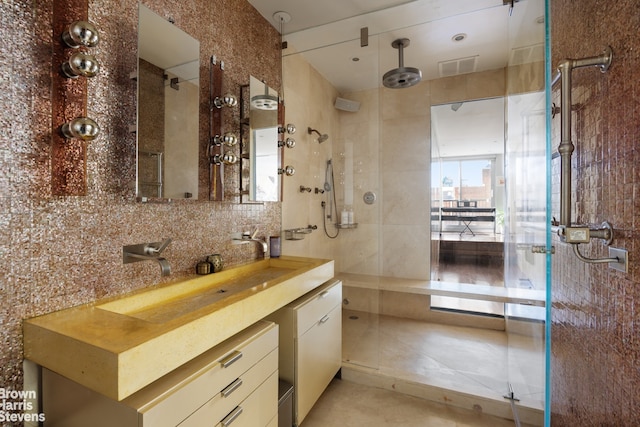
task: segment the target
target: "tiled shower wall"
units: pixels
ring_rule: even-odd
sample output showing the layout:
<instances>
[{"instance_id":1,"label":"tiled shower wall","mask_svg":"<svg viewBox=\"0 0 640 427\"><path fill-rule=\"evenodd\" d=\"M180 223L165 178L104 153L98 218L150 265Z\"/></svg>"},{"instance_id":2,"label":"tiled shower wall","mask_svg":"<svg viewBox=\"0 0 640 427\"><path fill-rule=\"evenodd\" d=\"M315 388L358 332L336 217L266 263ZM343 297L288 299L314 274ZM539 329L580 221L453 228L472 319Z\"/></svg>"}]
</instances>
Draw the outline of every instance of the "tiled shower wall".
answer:
<instances>
[{"instance_id":1,"label":"tiled shower wall","mask_svg":"<svg viewBox=\"0 0 640 427\"><path fill-rule=\"evenodd\" d=\"M3 0L0 6L0 75L3 81L0 96L0 315L0 388L22 389L22 319L57 310L192 274L197 261L211 253L220 252L228 265L249 261L257 256L255 245L231 245L230 233L260 227L259 236L276 234L280 231L281 204L239 205L234 194L238 167L226 168L227 177L233 183L224 202L176 201L171 204L141 204L135 202L135 135L128 131L136 116L136 84L129 76L137 67L137 0L98 0L89 2L89 19L100 28L101 42L92 50L101 64L101 72L88 82L87 111L101 126L101 135L87 146L87 195L80 197L56 197L51 195L51 131L61 123L51 123L51 76L60 66L51 62L52 44L60 43L59 34L52 34L52 1ZM144 4L162 16L174 19L177 26L200 40L201 64L200 146L206 146L208 130L209 57L215 55L225 62L224 91L239 94L239 85L248 83L250 74L276 88L280 87L279 33L244 0L194 0L183 2L167 0L144 0ZM158 241L169 237L174 239L164 253L172 268L171 277L161 279L159 265L149 262L122 265L122 245ZM226 121L228 127L237 126L238 119L230 109ZM206 181L201 180L200 197L207 194Z\"/></svg>"},{"instance_id":2,"label":"tiled shower wall","mask_svg":"<svg viewBox=\"0 0 640 427\"><path fill-rule=\"evenodd\" d=\"M312 233L306 234L302 240L283 240L282 251L284 255L298 255L325 258L334 258L334 250L335 240L327 237L324 231L325 225L329 235L335 235L336 230L332 220L323 218L322 201L326 202L328 194L316 193L315 188L324 189L327 160L332 158L337 159L336 142L340 140L338 112L332 105L338 93L325 78L307 62L301 54L288 54L284 59L283 79L287 121L297 127L296 133L292 136L296 141L295 149L285 149L285 164L293 166L296 170L295 176L284 177L284 185L282 209L282 229L304 228L309 225L318 227ZM308 135L307 127L318 130L321 134L329 134L329 139L321 144L317 142L317 134ZM300 190L300 186L313 189L309 192ZM340 179L336 169L336 182ZM294 50L291 45L288 50ZM325 213L330 213L327 207Z\"/></svg>"},{"instance_id":3,"label":"tiled shower wall","mask_svg":"<svg viewBox=\"0 0 640 427\"><path fill-rule=\"evenodd\" d=\"M301 240L283 242L283 253L334 258L337 272L421 279L429 278L430 232L428 222L429 193L422 191L428 185L430 161L430 105L502 96L505 92L505 72L501 69L421 82L415 87L399 90L380 88L340 94L299 54L289 54L284 61L285 100L288 118L298 126L298 132L294 136L298 143L294 149L286 152L288 160L297 170L295 176L284 178L283 229L315 225L319 228ZM324 234L321 202L327 200L326 195L298 191L300 187L323 187L327 159L333 159L338 220L345 198L345 155L347 143L353 146L353 206L357 228L341 230L337 238L331 239ZM338 111L333 107L336 95L361 103L358 112ZM329 141L319 144L305 132L308 125L330 135ZM371 191L377 195L376 202L370 206L363 202L363 193ZM335 219L325 221L329 235L336 235Z\"/></svg>"},{"instance_id":4,"label":"tiled shower wall","mask_svg":"<svg viewBox=\"0 0 640 427\"><path fill-rule=\"evenodd\" d=\"M359 228L345 231L337 242L336 265L341 272L427 280L429 276L431 243L429 215L430 196L428 191L431 160L431 105L504 96L505 90L505 75L503 69L424 81L413 87L400 90L382 88L344 94L346 98L362 103L358 113L340 112L341 141L334 149L343 153L346 142L353 144L354 160L354 208ZM373 191L378 197L373 205L364 204L363 195L367 191ZM342 194L337 204L342 204Z\"/></svg>"},{"instance_id":5,"label":"tiled shower wall","mask_svg":"<svg viewBox=\"0 0 640 427\"><path fill-rule=\"evenodd\" d=\"M607 1L603 0L551 0L552 40L552 64L554 68L563 58L579 58L600 55L604 46L610 45L615 53L611 67L604 75L594 68L573 70L573 136L576 147L572 165L574 222L596 224L606 220L613 224L616 237L612 246L627 249L630 261L628 274L611 270L605 265L588 265L578 261L566 245L555 241L557 252L553 259L552 392L552 426L630 426L640 424L640 268L640 235L637 229L640 216L640 158L638 150L640 135L640 48L638 0ZM589 257L605 257L609 254L603 243L593 242L581 250ZM552 127L554 148L559 144L560 122L556 116ZM557 193L557 180L554 180L554 216L558 216ZM554 160L554 177L558 176L558 160ZM553 95L557 101L557 88Z\"/></svg>"}]
</instances>

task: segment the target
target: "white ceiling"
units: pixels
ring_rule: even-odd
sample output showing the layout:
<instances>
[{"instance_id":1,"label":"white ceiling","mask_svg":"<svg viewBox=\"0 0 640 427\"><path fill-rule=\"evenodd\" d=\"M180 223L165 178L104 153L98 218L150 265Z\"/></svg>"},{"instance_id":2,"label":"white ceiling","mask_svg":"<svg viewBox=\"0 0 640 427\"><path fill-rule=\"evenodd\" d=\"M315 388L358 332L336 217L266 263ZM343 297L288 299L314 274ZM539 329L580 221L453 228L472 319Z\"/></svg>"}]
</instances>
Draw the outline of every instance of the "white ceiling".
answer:
<instances>
[{"instance_id":1,"label":"white ceiling","mask_svg":"<svg viewBox=\"0 0 640 427\"><path fill-rule=\"evenodd\" d=\"M535 20L544 13L533 10L538 2L522 0L516 3L512 15L501 0L267 0L247 0L279 31L280 23L274 16L274 12L285 11L291 16L290 22L283 24L284 39L290 44L284 55L300 53L342 93L379 87L384 72L398 67L398 50L390 46L396 38L409 38L412 42L404 50L404 65L421 69L425 80L442 77L439 71L439 62L475 57L477 65L475 72L505 67L513 55L513 49L529 47L537 40L542 40L541 33L545 28ZM360 30L363 26L368 28L368 46L360 47ZM467 39L455 43L451 37L460 33L467 33Z\"/></svg>"},{"instance_id":2,"label":"white ceiling","mask_svg":"<svg viewBox=\"0 0 640 427\"><path fill-rule=\"evenodd\" d=\"M274 16L274 12L285 11L291 16L290 22L282 24L282 33L289 46L284 55L300 54L344 96L351 92L380 87L383 73L398 67L398 51L390 45L397 38L410 38L410 45L404 49L404 66L422 69L423 81L443 77L439 64L466 58L473 58L475 72L497 69L510 65L543 59L544 26L538 19L544 15L540 0L519 0L512 11L499 0L248 0L276 29L281 30L281 23ZM503 108L499 102L467 103L456 112L443 111L436 137L441 157L468 155L469 140L474 139L474 156L501 152L504 130L500 123L490 128L484 120L489 116L503 117ZM360 29L368 27L368 46L361 48ZM468 35L462 42L453 42L452 37L460 32ZM472 121L480 127L469 126Z\"/></svg>"}]
</instances>

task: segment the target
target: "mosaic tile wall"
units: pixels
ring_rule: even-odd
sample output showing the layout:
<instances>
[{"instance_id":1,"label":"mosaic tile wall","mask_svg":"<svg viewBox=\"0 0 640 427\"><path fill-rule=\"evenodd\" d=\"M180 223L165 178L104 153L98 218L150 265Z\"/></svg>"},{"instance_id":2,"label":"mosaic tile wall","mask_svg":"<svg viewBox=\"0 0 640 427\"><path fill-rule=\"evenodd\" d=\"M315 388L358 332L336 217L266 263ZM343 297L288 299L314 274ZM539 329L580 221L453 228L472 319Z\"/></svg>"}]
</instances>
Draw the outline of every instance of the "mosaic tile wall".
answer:
<instances>
[{"instance_id":1,"label":"mosaic tile wall","mask_svg":"<svg viewBox=\"0 0 640 427\"><path fill-rule=\"evenodd\" d=\"M101 63L100 74L88 82L87 112L101 125L102 133L87 149L87 195L80 197L56 197L51 195L51 129L59 124L51 122L51 70L59 67L51 61L52 44L61 43L52 30L52 5L50 0L4 0L0 6L0 75L2 83L0 94L0 322L0 388L22 389L22 319L178 278L194 273L196 262L215 252L222 253L227 265L248 261L257 256L255 245L231 245L230 233L260 227L259 236L278 234L280 229L281 204L239 205L236 193L238 171L227 167L230 188L225 202L177 201L171 204L141 204L135 202L135 135L127 130L136 117L136 86L129 74L136 69L137 23L137 0L96 0L89 2L89 18L100 28L101 42L92 51ZM225 92L239 93L239 85L248 83L250 74L266 81L274 88L280 88L279 33L244 0L143 0L145 4L161 16L174 18L176 25L201 41L201 100L208 98L208 65L211 54L225 61ZM171 277L161 279L159 265L148 262L122 265L122 245L158 241L169 237L174 239L164 253L172 268ZM206 147L208 131L207 101L202 101L200 111L200 140ZM200 198L207 194L206 171L201 173ZM237 126L238 119L229 112L224 121L227 127Z\"/></svg>"},{"instance_id":2,"label":"mosaic tile wall","mask_svg":"<svg viewBox=\"0 0 640 427\"><path fill-rule=\"evenodd\" d=\"M597 224L607 220L614 225L616 237L612 246L628 249L630 262L629 274L617 272L604 265L589 265L579 262L567 246L556 242L557 251L553 261L552 390L552 426L632 426L640 423L640 242L638 227L640 216L640 156L638 150L640 135L640 37L637 30L640 26L637 0L606 1L602 0L551 0L553 66L565 58L579 58L599 55L607 44L613 48L614 58L610 70L604 74L593 68L576 69L573 73L573 136L576 146L573 161L573 205L575 222ZM607 257L608 251L602 243L592 242L582 250L587 257ZM560 122L557 116L553 121L554 147L559 144ZM554 201L557 201L557 179L555 185ZM559 165L555 162L554 169L557 178ZM553 97L558 102L557 89ZM558 215L556 203L554 215Z\"/></svg>"}]
</instances>

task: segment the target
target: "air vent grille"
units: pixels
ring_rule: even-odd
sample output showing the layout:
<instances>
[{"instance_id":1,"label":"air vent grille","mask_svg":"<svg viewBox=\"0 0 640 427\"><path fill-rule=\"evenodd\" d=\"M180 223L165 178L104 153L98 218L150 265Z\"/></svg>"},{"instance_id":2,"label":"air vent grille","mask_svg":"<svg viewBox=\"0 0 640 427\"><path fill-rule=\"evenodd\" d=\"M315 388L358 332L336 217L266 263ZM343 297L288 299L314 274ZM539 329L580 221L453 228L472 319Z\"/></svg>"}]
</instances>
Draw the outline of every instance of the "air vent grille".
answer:
<instances>
[{"instance_id":1,"label":"air vent grille","mask_svg":"<svg viewBox=\"0 0 640 427\"><path fill-rule=\"evenodd\" d=\"M537 44L535 45L517 48L515 48L511 51L509 63L510 66L544 61L544 44Z\"/></svg>"},{"instance_id":2,"label":"air vent grille","mask_svg":"<svg viewBox=\"0 0 640 427\"><path fill-rule=\"evenodd\" d=\"M471 57L461 58L449 61L443 61L438 63L439 69L439 73L440 77L447 77L462 74L472 73L476 71L477 67L477 62L478 56L473 56Z\"/></svg>"}]
</instances>

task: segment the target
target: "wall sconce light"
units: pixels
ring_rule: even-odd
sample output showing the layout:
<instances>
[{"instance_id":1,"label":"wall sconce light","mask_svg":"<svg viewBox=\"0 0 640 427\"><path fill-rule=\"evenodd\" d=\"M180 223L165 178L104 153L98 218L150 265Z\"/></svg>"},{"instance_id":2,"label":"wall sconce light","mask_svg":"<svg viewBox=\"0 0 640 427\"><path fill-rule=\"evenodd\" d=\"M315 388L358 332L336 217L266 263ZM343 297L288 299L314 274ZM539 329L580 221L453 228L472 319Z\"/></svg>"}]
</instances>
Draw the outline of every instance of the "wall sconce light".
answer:
<instances>
[{"instance_id":1,"label":"wall sconce light","mask_svg":"<svg viewBox=\"0 0 640 427\"><path fill-rule=\"evenodd\" d=\"M86 117L81 117L74 119L67 123L64 123L61 127L61 132L64 137L69 139L76 138L86 141L90 141L96 138L100 131L99 127L95 121Z\"/></svg>"},{"instance_id":2,"label":"wall sconce light","mask_svg":"<svg viewBox=\"0 0 640 427\"><path fill-rule=\"evenodd\" d=\"M215 154L212 158L212 162L217 165L223 164L230 165L237 164L235 163L239 160L238 159L236 155L230 152L227 152L223 154Z\"/></svg>"},{"instance_id":3,"label":"wall sconce light","mask_svg":"<svg viewBox=\"0 0 640 427\"><path fill-rule=\"evenodd\" d=\"M86 54L82 52L77 52L72 54L68 61L62 64L62 73L68 78L76 78L80 76L91 78L95 76L99 70L99 65L96 59L93 55Z\"/></svg>"},{"instance_id":4,"label":"wall sconce light","mask_svg":"<svg viewBox=\"0 0 640 427\"><path fill-rule=\"evenodd\" d=\"M216 97L214 100L214 106L219 109L225 107L225 106L230 107L237 105L238 101L236 97L234 95L228 94L222 97Z\"/></svg>"},{"instance_id":5,"label":"wall sconce light","mask_svg":"<svg viewBox=\"0 0 640 427\"><path fill-rule=\"evenodd\" d=\"M282 147L293 148L295 147L296 143L295 139L288 137L286 140L282 141L278 141L278 147Z\"/></svg>"},{"instance_id":6,"label":"wall sconce light","mask_svg":"<svg viewBox=\"0 0 640 427\"><path fill-rule=\"evenodd\" d=\"M51 190L53 195L68 196L87 196L87 143L95 139L101 131L95 121L87 117L87 100L88 92L86 79L76 77L93 77L99 72L100 66L97 60L88 50L98 45L100 36L96 25L88 21L89 9L88 2L65 2L53 1L51 12L52 28L59 29L59 42L52 44L51 81L51 112L54 119L54 130L51 135Z\"/></svg>"},{"instance_id":7,"label":"wall sconce light","mask_svg":"<svg viewBox=\"0 0 640 427\"><path fill-rule=\"evenodd\" d=\"M77 48L81 46L92 47L96 46L99 41L99 37L97 29L93 24L87 21L76 21L69 25L69 26L62 34L62 38L66 45L72 48Z\"/></svg>"},{"instance_id":8,"label":"wall sconce light","mask_svg":"<svg viewBox=\"0 0 640 427\"><path fill-rule=\"evenodd\" d=\"M295 125L291 124L287 124L286 127L280 126L278 128L278 133L281 134L285 133L285 132L289 134L293 134L296 132L296 128Z\"/></svg>"},{"instance_id":9,"label":"wall sconce light","mask_svg":"<svg viewBox=\"0 0 640 427\"><path fill-rule=\"evenodd\" d=\"M283 174L287 176L293 176L295 173L295 168L289 165L288 165L284 168L279 168L278 170L278 174L283 175Z\"/></svg>"},{"instance_id":10,"label":"wall sconce light","mask_svg":"<svg viewBox=\"0 0 640 427\"><path fill-rule=\"evenodd\" d=\"M233 146L237 144L238 140L238 138L234 133L230 132L226 132L223 136L218 135L214 135L213 141L214 145L219 146L223 144L229 146Z\"/></svg>"}]
</instances>

